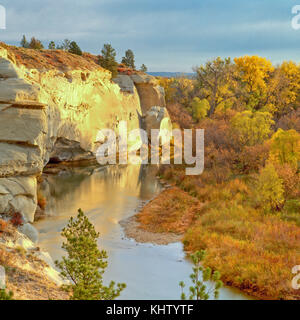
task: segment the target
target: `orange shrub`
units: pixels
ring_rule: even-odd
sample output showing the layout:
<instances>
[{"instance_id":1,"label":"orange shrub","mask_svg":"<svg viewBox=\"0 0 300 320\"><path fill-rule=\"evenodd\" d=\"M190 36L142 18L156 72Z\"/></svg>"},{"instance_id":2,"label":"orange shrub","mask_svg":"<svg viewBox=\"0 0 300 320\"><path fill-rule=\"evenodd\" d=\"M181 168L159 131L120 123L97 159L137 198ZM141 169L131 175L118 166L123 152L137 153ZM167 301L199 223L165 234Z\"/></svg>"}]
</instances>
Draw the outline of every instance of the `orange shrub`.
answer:
<instances>
[{"instance_id":1,"label":"orange shrub","mask_svg":"<svg viewBox=\"0 0 300 320\"><path fill-rule=\"evenodd\" d=\"M24 220L23 222L23 218L22 216L19 212L15 212L13 215L13 216L10 221L11 221L12 224L16 227L17 227L23 224Z\"/></svg>"},{"instance_id":2,"label":"orange shrub","mask_svg":"<svg viewBox=\"0 0 300 320\"><path fill-rule=\"evenodd\" d=\"M0 220L0 233L2 233L6 230L7 226L7 222L1 219Z\"/></svg>"}]
</instances>

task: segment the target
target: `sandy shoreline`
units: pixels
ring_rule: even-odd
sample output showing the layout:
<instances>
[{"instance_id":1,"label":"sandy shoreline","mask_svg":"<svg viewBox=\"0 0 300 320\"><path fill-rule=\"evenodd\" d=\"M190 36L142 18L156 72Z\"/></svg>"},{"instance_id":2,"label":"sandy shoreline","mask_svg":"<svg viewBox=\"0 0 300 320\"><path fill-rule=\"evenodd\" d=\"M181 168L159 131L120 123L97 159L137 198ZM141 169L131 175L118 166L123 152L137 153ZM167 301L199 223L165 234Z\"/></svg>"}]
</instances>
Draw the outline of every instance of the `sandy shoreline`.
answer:
<instances>
[{"instance_id":1,"label":"sandy shoreline","mask_svg":"<svg viewBox=\"0 0 300 320\"><path fill-rule=\"evenodd\" d=\"M137 213L130 217L120 221L119 223L123 229L126 237L130 239L134 239L136 242L143 243L151 243L159 245L166 245L172 243L181 242L183 235L172 233L157 233L148 231L140 227L140 223L137 218L139 214L145 206L149 205L154 200L162 194L160 192L155 198L149 201L144 202L138 209ZM164 180L160 179L160 182L163 186L161 192L172 187Z\"/></svg>"},{"instance_id":2,"label":"sandy shoreline","mask_svg":"<svg viewBox=\"0 0 300 320\"><path fill-rule=\"evenodd\" d=\"M127 238L133 239L137 242L142 243L151 243L159 245L165 245L177 242L181 242L182 235L178 235L173 233L156 233L150 232L140 228L140 224L137 220L137 213L135 215L119 222L123 229L125 234Z\"/></svg>"}]
</instances>

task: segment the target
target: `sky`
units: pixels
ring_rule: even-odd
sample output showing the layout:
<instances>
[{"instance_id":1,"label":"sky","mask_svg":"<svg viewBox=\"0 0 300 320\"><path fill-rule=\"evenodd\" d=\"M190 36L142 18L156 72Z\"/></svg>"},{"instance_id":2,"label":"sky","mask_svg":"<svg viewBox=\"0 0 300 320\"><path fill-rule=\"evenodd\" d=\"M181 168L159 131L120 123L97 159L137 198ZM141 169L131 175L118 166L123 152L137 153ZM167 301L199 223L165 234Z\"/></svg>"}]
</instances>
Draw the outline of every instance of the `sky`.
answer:
<instances>
[{"instance_id":1,"label":"sky","mask_svg":"<svg viewBox=\"0 0 300 320\"><path fill-rule=\"evenodd\" d=\"M291 23L293 6L300 4L300 0L139 0L4 0L0 0L0 4L6 8L6 30L0 29L0 40L9 44L18 45L24 33L29 40L33 35L41 40L46 47L51 40L59 43L66 38L76 41L83 50L99 55L104 43L111 43L118 53L117 58L121 59L127 49L132 49L136 57L136 65L146 64L150 72L191 72L193 67L203 64L208 60L217 57L233 57L245 55L258 55L266 57L276 64L284 60L292 60L300 62L300 30L293 30Z\"/></svg>"}]
</instances>

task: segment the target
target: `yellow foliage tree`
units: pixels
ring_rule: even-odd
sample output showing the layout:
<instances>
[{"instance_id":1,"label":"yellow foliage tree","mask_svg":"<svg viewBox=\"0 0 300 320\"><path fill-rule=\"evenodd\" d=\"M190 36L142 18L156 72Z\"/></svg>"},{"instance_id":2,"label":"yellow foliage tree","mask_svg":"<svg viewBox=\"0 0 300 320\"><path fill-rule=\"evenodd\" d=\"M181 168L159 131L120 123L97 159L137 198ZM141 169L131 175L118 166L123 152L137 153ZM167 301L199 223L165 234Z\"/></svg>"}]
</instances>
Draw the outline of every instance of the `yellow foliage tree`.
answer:
<instances>
[{"instance_id":1,"label":"yellow foliage tree","mask_svg":"<svg viewBox=\"0 0 300 320\"><path fill-rule=\"evenodd\" d=\"M193 118L197 121L199 122L200 120L205 118L210 108L209 102L205 99L200 99L197 97L195 97L192 101L191 105L192 109Z\"/></svg>"},{"instance_id":2,"label":"yellow foliage tree","mask_svg":"<svg viewBox=\"0 0 300 320\"><path fill-rule=\"evenodd\" d=\"M244 96L247 106L253 109L258 110L261 106L262 102L264 102L267 95L267 81L274 69L271 62L265 58L257 56L245 56L237 58L234 59L236 66L236 76L240 81L242 85L240 89L241 90L240 95Z\"/></svg>"},{"instance_id":3,"label":"yellow foliage tree","mask_svg":"<svg viewBox=\"0 0 300 320\"><path fill-rule=\"evenodd\" d=\"M298 168L300 160L300 134L296 131L292 129L287 131L280 129L272 136L271 142L270 157L271 162L281 164L279 165L287 164L296 169Z\"/></svg>"},{"instance_id":4,"label":"yellow foliage tree","mask_svg":"<svg viewBox=\"0 0 300 320\"><path fill-rule=\"evenodd\" d=\"M266 167L261 170L257 180L256 187L256 196L258 203L263 209L268 211L277 209L281 208L281 207L284 202L284 192L283 181L279 177L272 163L268 163Z\"/></svg>"},{"instance_id":5,"label":"yellow foliage tree","mask_svg":"<svg viewBox=\"0 0 300 320\"><path fill-rule=\"evenodd\" d=\"M254 113L250 111L243 111L245 112L238 113L232 118L231 123L231 133L233 140L241 146L252 146L263 143L269 136L271 130L271 126L274 122L270 113L266 112L262 112L258 111Z\"/></svg>"},{"instance_id":6,"label":"yellow foliage tree","mask_svg":"<svg viewBox=\"0 0 300 320\"><path fill-rule=\"evenodd\" d=\"M277 68L274 73L268 84L268 93L266 101L266 109L273 114L278 116L291 110L295 109L295 105L299 96L300 90L300 69L298 65L291 61L287 62L283 62L282 65Z\"/></svg>"},{"instance_id":7,"label":"yellow foliage tree","mask_svg":"<svg viewBox=\"0 0 300 320\"><path fill-rule=\"evenodd\" d=\"M209 117L210 116L215 113L216 110L220 104L223 104L235 98L235 94L233 90L235 86L235 82L233 78L233 73L234 67L232 63L230 58L222 59L219 57L214 60L210 61L203 65L194 69L197 75L197 82L198 96L203 99L204 97L209 102L210 106L208 113Z\"/></svg>"},{"instance_id":8,"label":"yellow foliage tree","mask_svg":"<svg viewBox=\"0 0 300 320\"><path fill-rule=\"evenodd\" d=\"M160 77L158 83L159 81L159 85L163 87L165 91L165 96L167 104L175 103L179 103L185 107L189 105L191 99L194 86L193 80L182 77L176 78L168 78Z\"/></svg>"}]
</instances>

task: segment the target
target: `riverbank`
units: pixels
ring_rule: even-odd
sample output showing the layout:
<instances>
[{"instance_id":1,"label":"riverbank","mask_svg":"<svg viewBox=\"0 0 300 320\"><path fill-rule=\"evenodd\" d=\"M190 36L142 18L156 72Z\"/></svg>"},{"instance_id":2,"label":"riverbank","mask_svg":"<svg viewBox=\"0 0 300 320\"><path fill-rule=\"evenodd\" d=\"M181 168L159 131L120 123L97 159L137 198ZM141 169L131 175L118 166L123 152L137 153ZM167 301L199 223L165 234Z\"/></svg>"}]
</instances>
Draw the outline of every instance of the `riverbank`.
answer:
<instances>
[{"instance_id":1,"label":"riverbank","mask_svg":"<svg viewBox=\"0 0 300 320\"><path fill-rule=\"evenodd\" d=\"M153 200L146 204L138 214L130 219L125 226L126 235L133 238L137 241L147 241L155 243L163 235L163 239L172 241L173 233L183 242L186 253L204 249L208 252L204 264L221 272L223 282L227 285L237 288L247 294L260 299L291 299L296 300L300 299L299 293L291 288L291 281L293 277L290 266L296 265L299 254L299 228L293 224L282 220L276 216L264 216L260 213L248 212L244 209L231 204L231 208L224 201L224 206L217 209L209 199L203 204L197 197L175 186L164 191ZM236 190L242 190L241 186L236 185ZM218 193L223 192L220 187ZM151 232L151 238L147 235ZM169 240L167 234L171 235Z\"/></svg>"}]
</instances>

